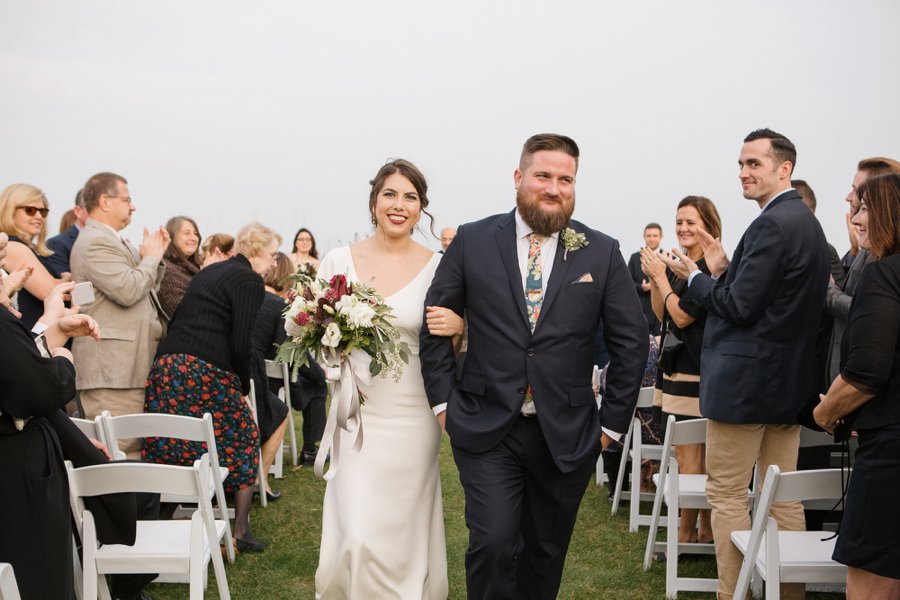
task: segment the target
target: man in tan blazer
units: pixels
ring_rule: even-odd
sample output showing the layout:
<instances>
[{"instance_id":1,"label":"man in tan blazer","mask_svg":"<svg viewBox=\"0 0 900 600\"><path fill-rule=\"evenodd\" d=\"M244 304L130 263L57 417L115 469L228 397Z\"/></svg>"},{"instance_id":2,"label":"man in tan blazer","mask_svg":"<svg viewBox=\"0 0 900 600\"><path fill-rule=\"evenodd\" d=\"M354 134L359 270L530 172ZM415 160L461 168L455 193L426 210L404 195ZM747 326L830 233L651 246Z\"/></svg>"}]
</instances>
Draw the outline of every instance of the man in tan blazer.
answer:
<instances>
[{"instance_id":1,"label":"man in tan blazer","mask_svg":"<svg viewBox=\"0 0 900 600\"><path fill-rule=\"evenodd\" d=\"M81 308L82 312L93 317L100 326L101 336L99 343L81 338L74 340L72 349L78 365L76 381L86 418L92 419L106 409L114 416L143 412L144 389L150 367L163 332L164 315L159 307L156 292L165 270L161 260L170 240L164 228L150 233L145 229L141 246L137 250L118 233L129 225L135 208L131 201L127 182L123 177L110 173L99 173L88 180L83 189L83 198L88 218L72 249L70 261L73 276L76 282L91 281L94 287L95 301ZM130 440L121 447L130 458L139 458L140 445L138 440Z\"/></svg>"}]
</instances>

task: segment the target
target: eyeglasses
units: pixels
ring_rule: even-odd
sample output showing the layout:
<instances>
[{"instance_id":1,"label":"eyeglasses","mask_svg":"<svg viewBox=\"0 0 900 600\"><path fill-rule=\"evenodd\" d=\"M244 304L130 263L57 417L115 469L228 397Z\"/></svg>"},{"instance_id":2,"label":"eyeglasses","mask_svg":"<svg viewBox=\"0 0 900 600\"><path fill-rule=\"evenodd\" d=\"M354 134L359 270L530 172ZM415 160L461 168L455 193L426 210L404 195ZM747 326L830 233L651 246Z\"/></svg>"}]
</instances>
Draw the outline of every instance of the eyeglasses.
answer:
<instances>
[{"instance_id":1,"label":"eyeglasses","mask_svg":"<svg viewBox=\"0 0 900 600\"><path fill-rule=\"evenodd\" d=\"M127 202L125 203L131 204L133 203L133 199L129 196L127 197L111 196L107 194L102 194L105 195L111 199L121 199L125 201Z\"/></svg>"},{"instance_id":2,"label":"eyeglasses","mask_svg":"<svg viewBox=\"0 0 900 600\"><path fill-rule=\"evenodd\" d=\"M32 217L39 213L41 214L42 218L46 218L49 212L49 208L40 208L32 206L21 206L16 208L19 210L23 210L27 216Z\"/></svg>"}]
</instances>

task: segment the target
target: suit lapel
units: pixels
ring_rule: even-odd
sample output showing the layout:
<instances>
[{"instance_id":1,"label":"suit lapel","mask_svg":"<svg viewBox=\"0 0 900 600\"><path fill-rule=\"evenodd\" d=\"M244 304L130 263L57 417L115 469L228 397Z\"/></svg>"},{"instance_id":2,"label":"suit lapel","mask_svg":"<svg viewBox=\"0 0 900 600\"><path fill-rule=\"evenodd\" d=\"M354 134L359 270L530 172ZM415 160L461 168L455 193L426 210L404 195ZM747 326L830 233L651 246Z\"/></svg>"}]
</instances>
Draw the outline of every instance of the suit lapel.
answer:
<instances>
[{"instance_id":1,"label":"suit lapel","mask_svg":"<svg viewBox=\"0 0 900 600\"><path fill-rule=\"evenodd\" d=\"M539 328L562 286L562 282L566 281L567 274L573 258L570 255L569 260L563 260L565 250L561 234L558 239L553 265L550 277L542 303L538 320L535 326L535 332Z\"/></svg>"},{"instance_id":2,"label":"suit lapel","mask_svg":"<svg viewBox=\"0 0 900 600\"><path fill-rule=\"evenodd\" d=\"M511 292L515 303L518 308L524 324L530 331L530 325L528 321L522 277L518 264L516 230L514 218L511 213L504 223L500 225L495 235L498 250L506 272Z\"/></svg>"}]
</instances>

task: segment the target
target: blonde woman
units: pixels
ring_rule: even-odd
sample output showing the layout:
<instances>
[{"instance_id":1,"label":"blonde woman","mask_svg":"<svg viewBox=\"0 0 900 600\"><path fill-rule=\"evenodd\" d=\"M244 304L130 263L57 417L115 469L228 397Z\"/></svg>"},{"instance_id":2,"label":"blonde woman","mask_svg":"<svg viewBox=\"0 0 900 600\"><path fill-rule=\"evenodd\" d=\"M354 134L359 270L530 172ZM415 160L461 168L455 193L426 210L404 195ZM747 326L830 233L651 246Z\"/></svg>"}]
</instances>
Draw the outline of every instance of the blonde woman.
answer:
<instances>
[{"instance_id":1,"label":"blonde woman","mask_svg":"<svg viewBox=\"0 0 900 600\"><path fill-rule=\"evenodd\" d=\"M9 272L23 270L29 273L23 289L18 293L18 308L22 315L22 322L30 329L43 314L43 301L58 284L71 280L71 276L68 272L58 277L44 266L41 259L51 255L52 251L46 245L47 229L48 201L41 190L31 185L19 183L7 186L0 195L0 229L9 236L5 269Z\"/></svg>"},{"instance_id":2,"label":"blonde woman","mask_svg":"<svg viewBox=\"0 0 900 600\"><path fill-rule=\"evenodd\" d=\"M235 511L234 537L240 552L262 552L267 544L254 538L249 528L249 514L259 459L259 432L245 398L250 392L251 339L257 315L265 295L263 277L272 266L281 240L279 235L267 227L254 223L242 228L235 241L236 256L203 269L193 277L156 355L146 386L144 411L194 416L210 412L213 416L220 462L230 470L224 484L225 490L234 493ZM189 465L203 453L202 444L150 438L146 440L142 457L147 462Z\"/></svg>"}]
</instances>

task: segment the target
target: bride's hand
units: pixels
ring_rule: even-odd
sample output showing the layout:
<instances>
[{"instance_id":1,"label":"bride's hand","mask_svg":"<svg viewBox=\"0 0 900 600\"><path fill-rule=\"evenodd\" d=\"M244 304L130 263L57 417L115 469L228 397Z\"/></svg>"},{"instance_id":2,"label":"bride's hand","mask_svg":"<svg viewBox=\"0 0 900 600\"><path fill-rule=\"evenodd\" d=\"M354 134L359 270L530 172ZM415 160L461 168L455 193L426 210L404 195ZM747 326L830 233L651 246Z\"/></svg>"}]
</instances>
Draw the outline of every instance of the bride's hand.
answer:
<instances>
[{"instance_id":1,"label":"bride's hand","mask_svg":"<svg viewBox=\"0 0 900 600\"><path fill-rule=\"evenodd\" d=\"M451 310L443 307L435 306L429 306L425 308L427 312L426 321L430 334L435 336L448 337L459 335L463 333L465 323L464 319Z\"/></svg>"}]
</instances>

